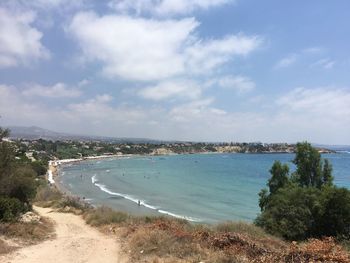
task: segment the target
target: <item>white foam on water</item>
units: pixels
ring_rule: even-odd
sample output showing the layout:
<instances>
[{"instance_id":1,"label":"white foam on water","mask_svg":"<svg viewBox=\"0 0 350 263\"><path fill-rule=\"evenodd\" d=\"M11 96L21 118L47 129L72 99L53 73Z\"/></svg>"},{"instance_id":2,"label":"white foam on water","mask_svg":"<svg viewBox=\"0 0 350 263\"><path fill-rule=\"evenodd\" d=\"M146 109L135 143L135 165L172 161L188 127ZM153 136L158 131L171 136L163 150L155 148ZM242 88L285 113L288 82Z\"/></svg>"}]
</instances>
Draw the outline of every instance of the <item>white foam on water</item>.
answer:
<instances>
[{"instance_id":1,"label":"white foam on water","mask_svg":"<svg viewBox=\"0 0 350 263\"><path fill-rule=\"evenodd\" d=\"M176 218L183 219L193 222L201 222L202 220L196 218L180 215L173 213L163 210L158 210L159 213L165 214Z\"/></svg>"},{"instance_id":2,"label":"white foam on water","mask_svg":"<svg viewBox=\"0 0 350 263\"><path fill-rule=\"evenodd\" d=\"M92 184L96 184L94 183L98 182L96 173L95 175L91 177L92 183Z\"/></svg>"},{"instance_id":3,"label":"white foam on water","mask_svg":"<svg viewBox=\"0 0 350 263\"><path fill-rule=\"evenodd\" d=\"M124 194L120 193L114 192L108 189L107 186L102 184L96 183L96 176L95 174L92 178L92 183L96 186L102 191L107 193L113 196L118 196L133 202L137 204L140 202L140 205L145 207L159 212L160 213L171 216L176 218L183 219L193 222L201 222L202 220L195 218L187 216L180 215L163 210L159 209L159 207L153 206L148 204L143 200L137 199L129 195Z\"/></svg>"},{"instance_id":4,"label":"white foam on water","mask_svg":"<svg viewBox=\"0 0 350 263\"><path fill-rule=\"evenodd\" d=\"M154 210L158 210L159 208L160 207L153 206L148 204L143 201L142 202L141 200L140 205L142 205L150 209Z\"/></svg>"}]
</instances>

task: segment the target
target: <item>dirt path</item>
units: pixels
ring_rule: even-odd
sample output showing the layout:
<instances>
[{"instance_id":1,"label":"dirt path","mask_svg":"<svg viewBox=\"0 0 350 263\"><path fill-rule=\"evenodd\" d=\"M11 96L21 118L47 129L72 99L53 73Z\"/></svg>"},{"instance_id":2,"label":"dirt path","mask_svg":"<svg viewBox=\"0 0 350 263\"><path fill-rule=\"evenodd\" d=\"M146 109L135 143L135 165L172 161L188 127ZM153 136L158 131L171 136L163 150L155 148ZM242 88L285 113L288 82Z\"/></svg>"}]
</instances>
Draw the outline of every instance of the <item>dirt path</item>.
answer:
<instances>
[{"instance_id":1,"label":"dirt path","mask_svg":"<svg viewBox=\"0 0 350 263\"><path fill-rule=\"evenodd\" d=\"M56 234L55 238L36 245L22 248L4 257L0 257L0 262L7 263L46 263L50 262L59 263L107 263L111 262L116 263L123 263L127 261L121 259L120 254L120 247L116 240L101 233L95 229L87 225L84 220L80 217L72 214L52 212L50 208L43 208L35 207L35 210L42 216L48 217L55 222Z\"/></svg>"}]
</instances>

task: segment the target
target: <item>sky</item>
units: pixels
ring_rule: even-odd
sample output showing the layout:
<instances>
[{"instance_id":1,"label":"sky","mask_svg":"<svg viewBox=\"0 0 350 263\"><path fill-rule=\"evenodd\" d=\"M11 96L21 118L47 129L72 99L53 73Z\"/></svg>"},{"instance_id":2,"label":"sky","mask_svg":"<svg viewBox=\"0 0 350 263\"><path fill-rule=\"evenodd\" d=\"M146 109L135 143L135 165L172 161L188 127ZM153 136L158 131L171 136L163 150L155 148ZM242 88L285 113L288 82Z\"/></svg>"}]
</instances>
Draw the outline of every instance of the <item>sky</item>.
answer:
<instances>
[{"instance_id":1,"label":"sky","mask_svg":"<svg viewBox=\"0 0 350 263\"><path fill-rule=\"evenodd\" d=\"M256 142L294 142L307 140L313 143L332 144L350 144L350 2L346 0L329 1L325 0L291 1L269 0L106 0L0 0L0 126L37 126L55 131L78 134L146 138L166 140Z\"/></svg>"}]
</instances>

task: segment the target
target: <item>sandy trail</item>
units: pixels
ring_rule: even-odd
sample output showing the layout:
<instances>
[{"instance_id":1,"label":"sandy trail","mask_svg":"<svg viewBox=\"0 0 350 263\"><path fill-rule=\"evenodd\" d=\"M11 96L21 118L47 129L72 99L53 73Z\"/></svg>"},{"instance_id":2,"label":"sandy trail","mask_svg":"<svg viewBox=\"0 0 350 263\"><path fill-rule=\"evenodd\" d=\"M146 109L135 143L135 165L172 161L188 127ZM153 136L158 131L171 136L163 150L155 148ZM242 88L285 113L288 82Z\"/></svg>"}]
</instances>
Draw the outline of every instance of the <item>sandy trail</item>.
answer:
<instances>
[{"instance_id":1,"label":"sandy trail","mask_svg":"<svg viewBox=\"0 0 350 263\"><path fill-rule=\"evenodd\" d=\"M127 262L121 259L120 252L120 247L116 240L101 233L97 230L87 225L81 217L71 214L54 212L49 208L45 208L35 207L35 210L42 216L48 217L55 222L56 238L46 241L37 245L30 246L19 249L10 254L0 258L0 262L9 263L46 263L50 262L61 263L92 263Z\"/></svg>"}]
</instances>

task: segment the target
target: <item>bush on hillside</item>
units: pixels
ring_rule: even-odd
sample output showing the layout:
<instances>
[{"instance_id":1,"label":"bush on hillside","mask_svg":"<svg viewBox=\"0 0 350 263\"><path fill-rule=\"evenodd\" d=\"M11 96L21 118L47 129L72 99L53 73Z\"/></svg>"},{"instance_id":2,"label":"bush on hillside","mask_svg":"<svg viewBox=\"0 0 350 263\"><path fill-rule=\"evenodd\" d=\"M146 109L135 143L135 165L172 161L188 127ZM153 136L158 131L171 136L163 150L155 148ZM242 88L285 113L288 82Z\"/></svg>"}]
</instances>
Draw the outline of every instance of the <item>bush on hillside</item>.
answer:
<instances>
[{"instance_id":1,"label":"bush on hillside","mask_svg":"<svg viewBox=\"0 0 350 263\"><path fill-rule=\"evenodd\" d=\"M43 162L35 161L30 163L32 169L36 172L37 176L41 176L45 175L47 171L47 167Z\"/></svg>"},{"instance_id":2,"label":"bush on hillside","mask_svg":"<svg viewBox=\"0 0 350 263\"><path fill-rule=\"evenodd\" d=\"M20 214L26 210L26 209L23 203L22 203L16 198L0 197L0 221L4 221L6 222L15 220Z\"/></svg>"},{"instance_id":3,"label":"bush on hillside","mask_svg":"<svg viewBox=\"0 0 350 263\"><path fill-rule=\"evenodd\" d=\"M290 240L303 240L312 237L332 236L342 239L350 239L350 191L344 188L338 188L333 185L332 166L328 160L322 160L320 153L307 142L297 144L297 150L295 158L293 161L297 167L296 172L290 176L288 167L276 161L270 170L271 176L267 184L270 189L263 189L259 194L260 198L259 205L261 209L261 213L254 222L271 234L278 235Z\"/></svg>"},{"instance_id":4,"label":"bush on hillside","mask_svg":"<svg viewBox=\"0 0 350 263\"><path fill-rule=\"evenodd\" d=\"M322 202L322 212L319 219L319 230L323 235L330 236L335 236L339 238L339 239L350 240L350 192L348 189L342 188L328 187L323 191Z\"/></svg>"},{"instance_id":5,"label":"bush on hillside","mask_svg":"<svg viewBox=\"0 0 350 263\"><path fill-rule=\"evenodd\" d=\"M26 166L22 164L17 164L15 157L15 150L13 144L1 140L5 136L9 133L0 128L0 221L11 221L18 217L20 213L30 209L30 201L34 198L36 191L36 184L35 180L36 174L30 166Z\"/></svg>"},{"instance_id":6,"label":"bush on hillside","mask_svg":"<svg viewBox=\"0 0 350 263\"><path fill-rule=\"evenodd\" d=\"M115 223L120 223L124 222L128 219L128 215L125 213L117 211L115 211L110 208L103 206L101 207L87 211L84 216L85 219L88 224L96 226Z\"/></svg>"},{"instance_id":7,"label":"bush on hillside","mask_svg":"<svg viewBox=\"0 0 350 263\"><path fill-rule=\"evenodd\" d=\"M274 235L277 235L289 240L302 240L312 236L315 228L315 223L320 213L321 207L318 198L320 191L317 189L310 189L298 187L286 187L279 190L276 194L272 195L267 204L264 211L256 220L256 224L264 228L268 232Z\"/></svg>"}]
</instances>

